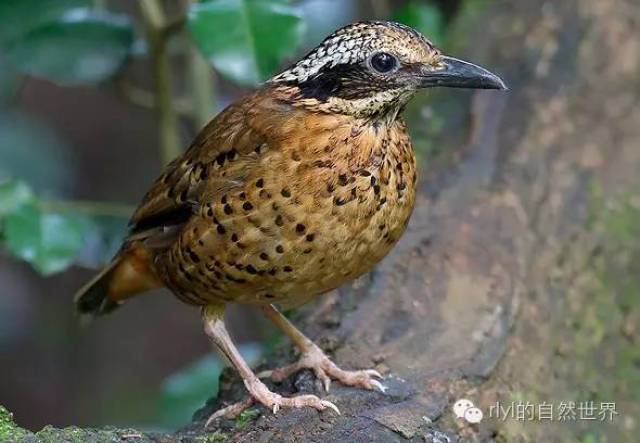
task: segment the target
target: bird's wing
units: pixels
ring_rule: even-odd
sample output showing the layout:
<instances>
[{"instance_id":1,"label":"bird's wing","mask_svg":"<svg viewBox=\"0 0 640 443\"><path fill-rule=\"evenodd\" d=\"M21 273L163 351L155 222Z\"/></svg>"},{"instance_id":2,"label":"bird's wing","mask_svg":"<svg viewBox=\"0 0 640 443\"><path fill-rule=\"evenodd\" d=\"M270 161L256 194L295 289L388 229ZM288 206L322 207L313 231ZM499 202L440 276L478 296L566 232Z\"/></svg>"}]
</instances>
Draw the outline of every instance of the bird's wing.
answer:
<instances>
[{"instance_id":1,"label":"bird's wing","mask_svg":"<svg viewBox=\"0 0 640 443\"><path fill-rule=\"evenodd\" d=\"M191 146L182 156L171 163L153 185L132 217L130 224L131 232L125 244L130 244L135 241L143 241L146 247L163 248L170 245L191 217L200 210L201 205L232 189L242 186L259 158L261 148L269 139L268 131L256 122L255 115L266 111L260 107L269 106L268 101L256 99L255 94L227 108L202 129Z\"/></svg>"}]
</instances>

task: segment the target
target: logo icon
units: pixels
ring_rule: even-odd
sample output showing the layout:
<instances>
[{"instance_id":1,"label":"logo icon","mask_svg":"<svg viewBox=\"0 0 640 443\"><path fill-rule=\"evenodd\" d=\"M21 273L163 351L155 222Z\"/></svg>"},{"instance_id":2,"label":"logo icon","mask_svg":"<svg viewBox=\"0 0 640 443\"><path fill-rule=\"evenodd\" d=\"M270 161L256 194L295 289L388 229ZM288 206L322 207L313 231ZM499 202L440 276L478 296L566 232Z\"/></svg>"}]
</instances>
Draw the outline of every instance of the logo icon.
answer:
<instances>
[{"instance_id":1,"label":"logo icon","mask_svg":"<svg viewBox=\"0 0 640 443\"><path fill-rule=\"evenodd\" d=\"M483 412L473 404L473 402L467 399L460 399L455 402L452 409L457 418L463 418L468 422L473 424L480 423L483 418Z\"/></svg>"}]
</instances>

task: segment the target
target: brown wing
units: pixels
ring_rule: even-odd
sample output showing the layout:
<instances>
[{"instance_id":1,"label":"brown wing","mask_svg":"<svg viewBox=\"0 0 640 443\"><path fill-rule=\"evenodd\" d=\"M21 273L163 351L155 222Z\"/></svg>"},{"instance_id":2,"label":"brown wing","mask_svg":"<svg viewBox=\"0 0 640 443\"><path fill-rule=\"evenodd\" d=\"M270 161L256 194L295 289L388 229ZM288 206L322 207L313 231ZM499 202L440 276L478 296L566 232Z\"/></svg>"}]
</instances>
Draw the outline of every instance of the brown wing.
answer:
<instances>
[{"instance_id":1,"label":"brown wing","mask_svg":"<svg viewBox=\"0 0 640 443\"><path fill-rule=\"evenodd\" d=\"M253 119L257 113L272 115L274 110L282 110L282 105L269 100L261 99L259 92L228 107L207 125L201 131L185 154L171 163L153 185L132 217L130 224L131 230L125 244L143 240L145 247L162 249L171 244L182 228L194 214L198 212L202 204L230 190L243 185L245 179L250 173L260 154L260 148L266 141L265 128Z\"/></svg>"},{"instance_id":2,"label":"brown wing","mask_svg":"<svg viewBox=\"0 0 640 443\"><path fill-rule=\"evenodd\" d=\"M245 180L252 172L261 154L261 148L271 142L270 137L277 132L272 130L285 122L290 105L269 98L269 94L262 90L230 106L203 128L190 147L182 156L171 163L153 185L132 217L130 224L131 230L119 253L108 267L80 290L76 296L77 311L84 314L101 315L111 311L129 297L164 284L154 270L154 260L157 255L173 245L185 227L207 202L230 190L243 185Z\"/></svg>"}]
</instances>

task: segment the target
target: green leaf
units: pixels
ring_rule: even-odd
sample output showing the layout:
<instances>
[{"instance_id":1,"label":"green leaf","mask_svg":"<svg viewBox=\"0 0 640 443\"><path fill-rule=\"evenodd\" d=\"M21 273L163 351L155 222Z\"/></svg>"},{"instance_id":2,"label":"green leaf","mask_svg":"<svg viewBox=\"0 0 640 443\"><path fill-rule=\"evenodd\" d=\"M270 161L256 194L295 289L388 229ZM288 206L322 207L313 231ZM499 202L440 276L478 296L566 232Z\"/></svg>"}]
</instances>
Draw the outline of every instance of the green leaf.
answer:
<instances>
[{"instance_id":1,"label":"green leaf","mask_svg":"<svg viewBox=\"0 0 640 443\"><path fill-rule=\"evenodd\" d=\"M0 44L6 43L17 38L42 25L55 21L67 11L74 8L87 7L91 6L90 0L57 0L53 1L39 0L2 0L0 3L0 22L2 25L0 28Z\"/></svg>"},{"instance_id":2,"label":"green leaf","mask_svg":"<svg viewBox=\"0 0 640 443\"><path fill-rule=\"evenodd\" d=\"M16 211L25 204L33 202L34 198L32 191L24 182L12 180L8 180L0 182L0 218L6 217Z\"/></svg>"},{"instance_id":3,"label":"green leaf","mask_svg":"<svg viewBox=\"0 0 640 443\"><path fill-rule=\"evenodd\" d=\"M436 45L442 45L444 38L444 23L442 15L440 11L436 6L432 4L414 1L409 3L395 12L393 19L398 22L414 28L422 33Z\"/></svg>"},{"instance_id":4,"label":"green leaf","mask_svg":"<svg viewBox=\"0 0 640 443\"><path fill-rule=\"evenodd\" d=\"M54 196L63 194L72 190L74 181L73 168L73 159L66 143L44 122L40 121L32 116L14 112L3 113L0 109L0 181L7 178L13 178L22 180L29 184L37 195Z\"/></svg>"},{"instance_id":5,"label":"green leaf","mask_svg":"<svg viewBox=\"0 0 640 443\"><path fill-rule=\"evenodd\" d=\"M4 222L4 234L6 245L11 253L33 265L41 274L48 275L64 270L71 264L83 245L83 234L85 230L86 222L82 218L59 214L41 212L36 204L32 202L22 206L13 213L7 216Z\"/></svg>"},{"instance_id":6,"label":"green leaf","mask_svg":"<svg viewBox=\"0 0 640 443\"><path fill-rule=\"evenodd\" d=\"M212 0L195 4L190 8L188 19L188 28L194 41L205 56L222 75L242 85L255 86L272 76L286 58L292 56L302 41L303 25L299 11L282 0Z\"/></svg>"},{"instance_id":7,"label":"green leaf","mask_svg":"<svg viewBox=\"0 0 640 443\"><path fill-rule=\"evenodd\" d=\"M5 52L7 60L21 72L39 77L43 77L63 85L77 85L98 83L107 79L120 70L129 55L133 40L132 26L127 16L83 8L77 8L58 11L59 15L48 21L39 21L35 27L31 27L23 34L15 35L6 43Z\"/></svg>"}]
</instances>

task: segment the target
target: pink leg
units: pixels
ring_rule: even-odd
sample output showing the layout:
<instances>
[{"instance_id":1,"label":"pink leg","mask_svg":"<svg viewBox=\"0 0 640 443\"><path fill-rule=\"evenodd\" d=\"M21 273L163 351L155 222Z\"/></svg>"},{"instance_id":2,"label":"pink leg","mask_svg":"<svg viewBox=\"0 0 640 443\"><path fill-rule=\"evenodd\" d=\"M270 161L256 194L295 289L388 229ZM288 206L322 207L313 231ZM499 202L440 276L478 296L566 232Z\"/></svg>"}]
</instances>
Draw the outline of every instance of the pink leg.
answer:
<instances>
[{"instance_id":1,"label":"pink leg","mask_svg":"<svg viewBox=\"0 0 640 443\"><path fill-rule=\"evenodd\" d=\"M381 374L374 370L345 371L341 369L330 360L318 346L305 336L285 317L272 305L261 307L265 315L280 329L289 337L300 350L302 354L301 358L294 364L281 368L276 369L266 374L276 381L281 381L301 369L311 369L322 383L326 391L329 390L331 379L339 380L343 385L361 387L367 389L377 389L384 393L386 389L376 378L382 378Z\"/></svg>"},{"instance_id":2,"label":"pink leg","mask_svg":"<svg viewBox=\"0 0 640 443\"><path fill-rule=\"evenodd\" d=\"M224 356L229 360L239 373L250 395L250 398L217 411L208 418L205 427L219 417L233 418L256 402L268 407L276 414L281 407L291 407L296 408L311 407L321 411L329 408L340 414L339 409L332 403L321 399L313 395L304 395L288 398L272 392L261 382L246 363L233 343L225 327L223 318L224 314L224 304L205 306L202 311L205 332Z\"/></svg>"}]
</instances>

